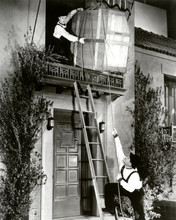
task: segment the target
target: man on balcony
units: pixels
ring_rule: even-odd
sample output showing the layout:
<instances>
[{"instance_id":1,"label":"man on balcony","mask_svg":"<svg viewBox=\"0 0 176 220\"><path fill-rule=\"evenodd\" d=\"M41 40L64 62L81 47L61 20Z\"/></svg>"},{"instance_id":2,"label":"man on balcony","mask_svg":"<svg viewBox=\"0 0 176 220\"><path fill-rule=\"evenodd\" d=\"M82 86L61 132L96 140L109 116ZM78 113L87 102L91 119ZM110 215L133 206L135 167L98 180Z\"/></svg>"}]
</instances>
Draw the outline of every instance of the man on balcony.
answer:
<instances>
[{"instance_id":1,"label":"man on balcony","mask_svg":"<svg viewBox=\"0 0 176 220\"><path fill-rule=\"evenodd\" d=\"M66 41L73 42L78 42L82 44L86 43L85 42L85 38L79 38L79 37L74 35L70 33L66 30L67 26L68 23L75 14L79 11L83 11L83 8L77 8L68 13L68 15L64 16L60 16L58 17L58 21L54 29L54 31L53 35L55 39L55 42L54 53L56 53L67 58L68 60L72 60L72 56L70 50L68 50L68 42Z\"/></svg>"},{"instance_id":2,"label":"man on balcony","mask_svg":"<svg viewBox=\"0 0 176 220\"><path fill-rule=\"evenodd\" d=\"M85 38L80 38L71 34L64 29L67 27L67 24L74 15L79 11L83 11L83 8L77 8L79 9L75 9L70 12L69 12L67 16L62 16L58 17L58 21L55 27L53 35L54 37L60 39L61 37L62 36L68 40L72 42L78 42L82 44L86 43L84 42Z\"/></svg>"}]
</instances>

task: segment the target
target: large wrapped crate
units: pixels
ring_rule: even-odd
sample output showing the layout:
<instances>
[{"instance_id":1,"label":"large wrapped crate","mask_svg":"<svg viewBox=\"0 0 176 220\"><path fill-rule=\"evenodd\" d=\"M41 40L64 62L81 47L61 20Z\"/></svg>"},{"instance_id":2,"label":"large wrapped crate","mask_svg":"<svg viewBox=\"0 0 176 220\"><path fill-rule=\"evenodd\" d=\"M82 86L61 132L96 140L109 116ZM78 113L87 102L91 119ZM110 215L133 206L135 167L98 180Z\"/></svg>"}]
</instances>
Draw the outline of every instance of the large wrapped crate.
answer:
<instances>
[{"instance_id":1,"label":"large wrapped crate","mask_svg":"<svg viewBox=\"0 0 176 220\"><path fill-rule=\"evenodd\" d=\"M118 10L110 9L106 9L98 8L100 9L92 10L88 9L82 12L77 13L74 17L72 23L72 30L77 36L86 38L85 44L76 43L72 43L71 50L74 56L74 64L81 67L95 70L106 71L114 71L123 72L126 70L128 55L128 51L130 39L130 35L127 20L125 13Z\"/></svg>"}]
</instances>

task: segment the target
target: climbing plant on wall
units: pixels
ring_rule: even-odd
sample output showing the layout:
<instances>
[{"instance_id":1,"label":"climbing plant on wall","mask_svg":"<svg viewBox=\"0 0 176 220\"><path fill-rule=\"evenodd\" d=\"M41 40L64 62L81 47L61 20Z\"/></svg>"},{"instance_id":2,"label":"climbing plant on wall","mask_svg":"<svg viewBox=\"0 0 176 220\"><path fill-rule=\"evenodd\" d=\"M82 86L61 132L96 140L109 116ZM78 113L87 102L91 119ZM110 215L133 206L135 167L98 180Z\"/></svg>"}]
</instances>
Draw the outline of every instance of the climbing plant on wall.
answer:
<instances>
[{"instance_id":1,"label":"climbing plant on wall","mask_svg":"<svg viewBox=\"0 0 176 220\"><path fill-rule=\"evenodd\" d=\"M37 185L44 184L46 180L46 176L43 171L41 164L41 156L35 149L35 145L39 137L42 126L42 124L50 114L49 110L52 104L52 103L41 96L36 96L36 87L45 72L45 64L49 52L39 50L34 43L29 43L28 39L23 47L16 47L15 51L13 51L13 56L18 59L13 60L15 69L13 74L9 75L1 82L0 97L0 144L1 160L3 167L0 178L0 212L2 215L3 220L21 220L29 211L32 200L31 199L31 193Z\"/></svg>"},{"instance_id":2,"label":"climbing plant on wall","mask_svg":"<svg viewBox=\"0 0 176 220\"><path fill-rule=\"evenodd\" d=\"M163 138L162 121L164 110L161 100L162 91L161 88L152 88L152 80L150 74L146 75L141 71L140 66L136 63L135 74L135 108L134 113L135 123L135 141L134 139L136 154L140 155L141 161L141 171L144 178L147 177L148 179L148 183L151 188L155 186L161 187L162 186L170 183L170 179L173 175L173 168L176 161L176 150L170 140L165 141Z\"/></svg>"}]
</instances>

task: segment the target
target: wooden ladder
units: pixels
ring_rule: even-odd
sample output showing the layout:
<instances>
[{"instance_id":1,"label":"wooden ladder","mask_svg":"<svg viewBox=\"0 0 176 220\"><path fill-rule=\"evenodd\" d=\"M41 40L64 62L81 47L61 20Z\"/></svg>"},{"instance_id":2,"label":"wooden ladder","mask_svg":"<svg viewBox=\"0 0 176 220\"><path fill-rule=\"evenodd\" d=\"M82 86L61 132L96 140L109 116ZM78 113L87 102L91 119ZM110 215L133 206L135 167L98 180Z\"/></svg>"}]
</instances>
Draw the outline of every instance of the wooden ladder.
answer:
<instances>
[{"instance_id":1,"label":"wooden ladder","mask_svg":"<svg viewBox=\"0 0 176 220\"><path fill-rule=\"evenodd\" d=\"M78 105L81 123L87 153L90 170L96 199L97 205L98 210L100 218L102 220L104 219L104 217L102 209L101 200L104 196L104 192L100 194L99 186L97 182L98 179L104 179L108 182L110 181L110 177L106 160L104 148L103 149L101 138L100 136L99 125L97 121L97 113L96 113L94 101L90 85L87 86L87 94L83 96L79 93L79 88L77 82L74 82L74 87ZM97 136L97 142L90 142L88 136L88 130L89 130L92 129L96 130ZM84 113L89 113L93 115L94 120L92 120L93 125L86 126L85 122ZM81 98L86 98L89 102L91 109L91 111L83 111L81 100ZM99 147L100 154L98 158L93 158L91 150L91 146L97 146L97 151ZM97 162L100 162L101 166L104 167L104 171L103 169L104 174L100 176L100 175L96 174L96 166Z\"/></svg>"}]
</instances>

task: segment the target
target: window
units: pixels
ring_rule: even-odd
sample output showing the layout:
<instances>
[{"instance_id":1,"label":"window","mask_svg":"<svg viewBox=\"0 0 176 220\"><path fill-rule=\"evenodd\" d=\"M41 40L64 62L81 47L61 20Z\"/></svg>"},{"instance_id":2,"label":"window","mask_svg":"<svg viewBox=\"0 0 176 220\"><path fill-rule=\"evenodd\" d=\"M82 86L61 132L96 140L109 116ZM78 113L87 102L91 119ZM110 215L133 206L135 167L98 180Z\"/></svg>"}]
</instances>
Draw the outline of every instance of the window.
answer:
<instances>
[{"instance_id":1,"label":"window","mask_svg":"<svg viewBox=\"0 0 176 220\"><path fill-rule=\"evenodd\" d=\"M164 89L165 89L164 93L165 99L165 107L167 112L166 113L166 118L165 122L166 126L170 126L171 124L175 126L176 126L176 77L171 78L167 77L165 77L165 84Z\"/></svg>"}]
</instances>

